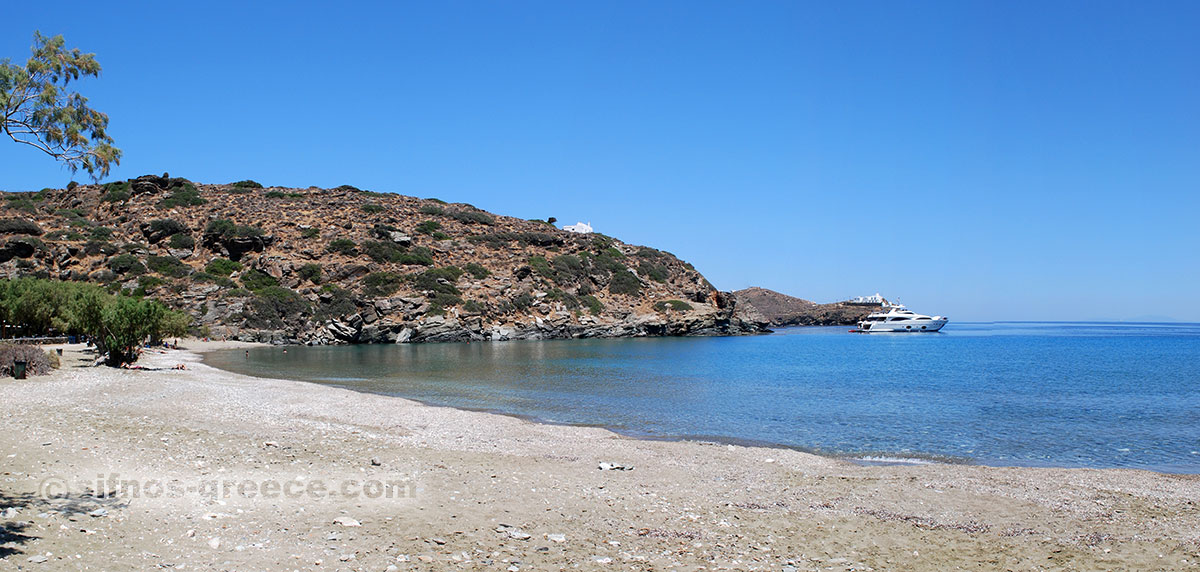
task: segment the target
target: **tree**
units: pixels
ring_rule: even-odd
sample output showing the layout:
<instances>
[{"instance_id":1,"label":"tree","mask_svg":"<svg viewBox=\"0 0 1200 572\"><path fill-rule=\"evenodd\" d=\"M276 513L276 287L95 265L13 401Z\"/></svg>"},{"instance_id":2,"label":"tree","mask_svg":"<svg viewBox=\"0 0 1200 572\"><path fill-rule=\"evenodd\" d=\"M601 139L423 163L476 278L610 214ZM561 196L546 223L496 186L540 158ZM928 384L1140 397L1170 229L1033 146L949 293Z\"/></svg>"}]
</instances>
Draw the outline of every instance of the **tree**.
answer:
<instances>
[{"instance_id":1,"label":"tree","mask_svg":"<svg viewBox=\"0 0 1200 572\"><path fill-rule=\"evenodd\" d=\"M95 342L109 365L116 366L136 361L138 347L148 341L155 343L167 336L180 337L186 335L192 318L183 312L170 310L159 301L108 293L96 285L31 278L0 281L0 316L5 322L17 325L27 334L44 335L55 333L85 334Z\"/></svg>"},{"instance_id":2,"label":"tree","mask_svg":"<svg viewBox=\"0 0 1200 572\"><path fill-rule=\"evenodd\" d=\"M103 345L108 354L107 364L115 367L136 361L139 346L157 333L161 321L168 311L161 303L153 300L141 300L120 295L102 309L102 335Z\"/></svg>"},{"instance_id":3,"label":"tree","mask_svg":"<svg viewBox=\"0 0 1200 572\"><path fill-rule=\"evenodd\" d=\"M93 54L84 54L78 49L65 50L62 35L49 38L35 31L31 57L24 67L12 64L8 59L0 60L0 130L16 142L37 148L62 162L74 172L82 168L96 181L107 175L111 166L119 164L122 152L112 145L113 141L106 131L109 120L107 115L89 107L87 98L66 89L70 81L89 76L98 77L101 69Z\"/></svg>"}]
</instances>

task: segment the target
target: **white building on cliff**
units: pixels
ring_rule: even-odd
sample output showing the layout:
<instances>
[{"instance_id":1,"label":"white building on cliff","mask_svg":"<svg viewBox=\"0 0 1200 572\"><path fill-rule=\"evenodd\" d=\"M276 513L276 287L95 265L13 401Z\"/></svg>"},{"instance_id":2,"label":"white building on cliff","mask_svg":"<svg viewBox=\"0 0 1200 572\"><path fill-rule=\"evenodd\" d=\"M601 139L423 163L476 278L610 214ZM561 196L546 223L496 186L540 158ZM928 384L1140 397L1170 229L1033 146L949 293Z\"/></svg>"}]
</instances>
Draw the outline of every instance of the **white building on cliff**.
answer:
<instances>
[{"instance_id":1,"label":"white building on cliff","mask_svg":"<svg viewBox=\"0 0 1200 572\"><path fill-rule=\"evenodd\" d=\"M594 232L590 223L577 222L575 225L566 225L561 229L571 232L583 234L590 234Z\"/></svg>"}]
</instances>

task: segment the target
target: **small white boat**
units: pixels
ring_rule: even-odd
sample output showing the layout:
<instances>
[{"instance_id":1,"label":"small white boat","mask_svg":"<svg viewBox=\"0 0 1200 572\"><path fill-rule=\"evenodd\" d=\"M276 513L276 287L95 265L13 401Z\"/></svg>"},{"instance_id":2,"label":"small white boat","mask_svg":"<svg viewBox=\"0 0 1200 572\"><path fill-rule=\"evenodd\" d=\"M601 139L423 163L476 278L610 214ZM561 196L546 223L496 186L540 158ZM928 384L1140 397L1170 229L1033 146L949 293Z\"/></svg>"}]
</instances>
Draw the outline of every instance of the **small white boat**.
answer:
<instances>
[{"instance_id":1,"label":"small white boat","mask_svg":"<svg viewBox=\"0 0 1200 572\"><path fill-rule=\"evenodd\" d=\"M873 313L858 323L858 329L852 331L865 333L884 332L937 332L948 322L948 318L941 316L931 316L918 314L901 305L894 305L887 308L887 310Z\"/></svg>"}]
</instances>

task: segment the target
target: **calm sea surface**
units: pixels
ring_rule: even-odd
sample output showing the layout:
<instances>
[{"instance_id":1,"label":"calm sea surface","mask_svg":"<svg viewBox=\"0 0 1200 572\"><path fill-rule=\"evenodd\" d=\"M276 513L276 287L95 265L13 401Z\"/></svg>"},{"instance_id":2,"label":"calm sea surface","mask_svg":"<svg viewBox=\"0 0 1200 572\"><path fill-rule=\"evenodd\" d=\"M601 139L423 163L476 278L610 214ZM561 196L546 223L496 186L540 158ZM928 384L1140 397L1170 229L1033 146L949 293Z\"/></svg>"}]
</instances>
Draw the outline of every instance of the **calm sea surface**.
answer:
<instances>
[{"instance_id":1,"label":"calm sea surface","mask_svg":"<svg viewBox=\"0 0 1200 572\"><path fill-rule=\"evenodd\" d=\"M318 382L360 391L400 396L434 404L514 414L556 423L599 425L638 437L715 439L787 446L832 455L870 459L935 459L997 465L1148 468L1161 471L1200 473L1200 324L1062 323L952 323L938 334L849 334L846 327L784 329L772 335L745 337L527 341L494 343L304 347L279 347L213 352L204 358L210 365L245 374Z\"/></svg>"}]
</instances>

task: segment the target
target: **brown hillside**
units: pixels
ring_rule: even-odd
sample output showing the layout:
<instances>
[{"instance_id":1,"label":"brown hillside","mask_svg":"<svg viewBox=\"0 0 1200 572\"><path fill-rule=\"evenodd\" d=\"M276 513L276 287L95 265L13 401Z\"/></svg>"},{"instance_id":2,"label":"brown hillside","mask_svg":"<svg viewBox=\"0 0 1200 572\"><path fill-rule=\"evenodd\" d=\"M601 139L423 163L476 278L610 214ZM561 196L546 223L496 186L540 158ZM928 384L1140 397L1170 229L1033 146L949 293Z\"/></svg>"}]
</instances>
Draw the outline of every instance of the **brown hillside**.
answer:
<instances>
[{"instance_id":1,"label":"brown hillside","mask_svg":"<svg viewBox=\"0 0 1200 572\"><path fill-rule=\"evenodd\" d=\"M207 185L176 178L147 176L123 182L28 193L5 193L0 220L0 275L9 278L31 276L102 283L116 289L158 298L195 316L197 325L213 336L265 341L313 344L614 336L736 334L762 330L736 314L734 296L717 291L692 266L663 251L631 245L599 234L583 235L566 232L546 223L493 215L467 205L341 187L334 189L257 188L257 184Z\"/></svg>"},{"instance_id":2,"label":"brown hillside","mask_svg":"<svg viewBox=\"0 0 1200 572\"><path fill-rule=\"evenodd\" d=\"M752 287L733 292L739 303L739 311L747 315L753 315L772 326L815 325L853 325L873 311L877 310L878 306L857 306L840 303L821 304L758 287Z\"/></svg>"}]
</instances>

